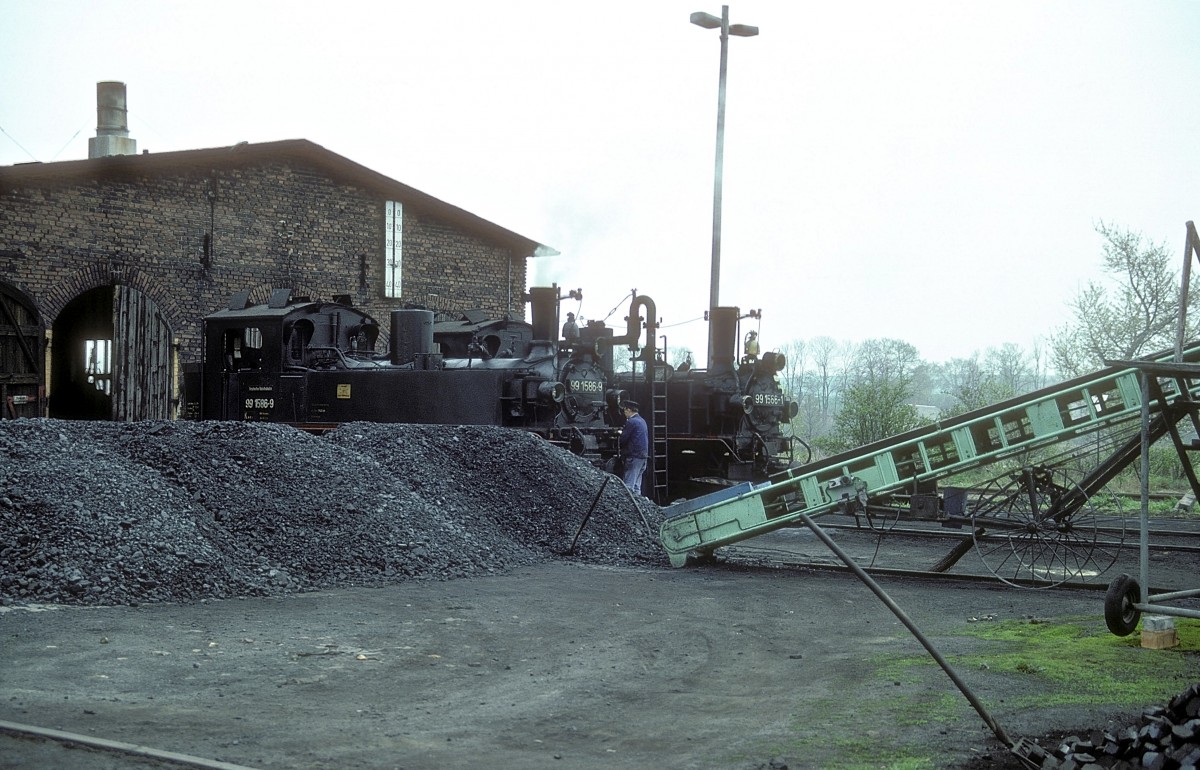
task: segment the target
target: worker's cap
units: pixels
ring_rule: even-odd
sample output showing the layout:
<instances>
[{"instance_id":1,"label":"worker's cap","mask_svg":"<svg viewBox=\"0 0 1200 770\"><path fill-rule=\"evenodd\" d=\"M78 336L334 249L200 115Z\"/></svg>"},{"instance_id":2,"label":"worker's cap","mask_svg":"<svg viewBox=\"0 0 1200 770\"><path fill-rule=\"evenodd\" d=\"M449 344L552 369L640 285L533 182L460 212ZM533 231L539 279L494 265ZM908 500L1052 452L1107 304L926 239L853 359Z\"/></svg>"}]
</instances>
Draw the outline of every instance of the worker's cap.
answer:
<instances>
[{"instance_id":1,"label":"worker's cap","mask_svg":"<svg viewBox=\"0 0 1200 770\"><path fill-rule=\"evenodd\" d=\"M637 412L639 410L639 404L634 401L625 401L622 408Z\"/></svg>"},{"instance_id":2,"label":"worker's cap","mask_svg":"<svg viewBox=\"0 0 1200 770\"><path fill-rule=\"evenodd\" d=\"M575 317L574 313L570 312L567 313L567 318L572 319L576 318Z\"/></svg>"}]
</instances>

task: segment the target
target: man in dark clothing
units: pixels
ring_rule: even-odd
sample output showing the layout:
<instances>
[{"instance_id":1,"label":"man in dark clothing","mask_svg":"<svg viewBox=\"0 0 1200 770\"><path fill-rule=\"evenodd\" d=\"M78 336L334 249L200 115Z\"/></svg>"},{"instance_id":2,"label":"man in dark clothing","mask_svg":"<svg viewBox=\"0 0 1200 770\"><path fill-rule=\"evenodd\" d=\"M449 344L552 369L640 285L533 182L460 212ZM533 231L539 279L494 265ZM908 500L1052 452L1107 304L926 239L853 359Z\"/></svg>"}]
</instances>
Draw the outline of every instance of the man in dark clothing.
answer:
<instances>
[{"instance_id":1,"label":"man in dark clothing","mask_svg":"<svg viewBox=\"0 0 1200 770\"><path fill-rule=\"evenodd\" d=\"M579 328L574 314L569 312L567 315L567 319L562 328L562 335L564 340L570 343L578 342L580 334Z\"/></svg>"},{"instance_id":2,"label":"man in dark clothing","mask_svg":"<svg viewBox=\"0 0 1200 770\"><path fill-rule=\"evenodd\" d=\"M639 413L639 405L632 401L626 401L623 405L623 410L626 420L620 439L620 447L624 465L623 482L633 493L642 494L642 479L647 463L649 445L647 424Z\"/></svg>"}]
</instances>

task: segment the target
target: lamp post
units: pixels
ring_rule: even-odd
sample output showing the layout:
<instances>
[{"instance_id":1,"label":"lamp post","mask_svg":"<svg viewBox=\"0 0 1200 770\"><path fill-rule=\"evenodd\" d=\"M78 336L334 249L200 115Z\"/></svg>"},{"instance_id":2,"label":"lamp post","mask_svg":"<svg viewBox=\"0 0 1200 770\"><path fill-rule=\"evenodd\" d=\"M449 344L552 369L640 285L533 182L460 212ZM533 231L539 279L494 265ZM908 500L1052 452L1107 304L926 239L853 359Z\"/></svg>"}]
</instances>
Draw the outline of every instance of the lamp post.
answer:
<instances>
[{"instance_id":1,"label":"lamp post","mask_svg":"<svg viewBox=\"0 0 1200 770\"><path fill-rule=\"evenodd\" d=\"M709 309L710 325L708 360L710 367L714 359L713 336L711 332L712 312L719 304L720 257L721 231L724 124L726 93L726 81L729 35L749 37L758 35L758 27L739 24L729 25L729 7L723 4L720 18L704 12L691 13L690 22L707 29L720 29L720 58L714 187L712 248Z\"/></svg>"}]
</instances>

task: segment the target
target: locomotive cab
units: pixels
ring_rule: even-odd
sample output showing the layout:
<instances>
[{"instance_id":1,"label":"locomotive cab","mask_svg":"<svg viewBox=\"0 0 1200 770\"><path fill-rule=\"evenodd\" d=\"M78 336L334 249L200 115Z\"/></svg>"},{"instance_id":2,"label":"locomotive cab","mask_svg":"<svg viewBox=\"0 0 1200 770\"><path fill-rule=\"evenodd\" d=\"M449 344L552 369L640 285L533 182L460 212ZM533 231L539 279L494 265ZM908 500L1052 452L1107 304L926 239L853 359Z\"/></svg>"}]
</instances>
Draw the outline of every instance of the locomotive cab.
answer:
<instances>
[{"instance_id":1,"label":"locomotive cab","mask_svg":"<svg viewBox=\"0 0 1200 770\"><path fill-rule=\"evenodd\" d=\"M246 291L236 296L228 308L203 319L204 357L202 364L185 367L185 416L201 419L300 422L308 418L304 413L306 378L300 373L307 370L373 366L374 349L379 327L369 315L342 303L313 302L305 298L292 298L289 290L276 290L267 304L250 306Z\"/></svg>"}]
</instances>

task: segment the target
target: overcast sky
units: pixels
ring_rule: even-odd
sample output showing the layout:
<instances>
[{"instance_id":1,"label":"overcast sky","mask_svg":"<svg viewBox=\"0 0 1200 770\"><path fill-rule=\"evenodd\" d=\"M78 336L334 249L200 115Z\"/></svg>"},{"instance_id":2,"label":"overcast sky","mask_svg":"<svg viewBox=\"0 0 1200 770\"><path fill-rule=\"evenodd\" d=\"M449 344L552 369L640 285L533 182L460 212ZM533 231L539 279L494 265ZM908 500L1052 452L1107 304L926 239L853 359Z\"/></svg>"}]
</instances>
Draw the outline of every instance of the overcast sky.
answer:
<instances>
[{"instance_id":1,"label":"overcast sky","mask_svg":"<svg viewBox=\"0 0 1200 770\"><path fill-rule=\"evenodd\" d=\"M764 349L823 335L850 342L886 337L908 341L929 361L944 361L1011 342L1029 348L1069 319L1068 301L1102 266L1098 221L1140 233L1182 259L1186 221L1200 217L1200 3L1182 0L1005 0L1001 2L741 0L730 4L731 22L759 26L759 37L729 39L720 304L761 310ZM584 289L580 315L623 327L630 290L653 297L670 346L687 345L704 358L711 255L720 34L688 23L693 10L721 14L720 4L666 0L611 5L560 0L381 2L99 0L0 0L0 165L83 159L96 126L95 83L111 79L127 83L130 132L140 151L160 152L302 138L562 252L533 262L529 283Z\"/></svg>"}]
</instances>

